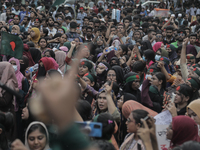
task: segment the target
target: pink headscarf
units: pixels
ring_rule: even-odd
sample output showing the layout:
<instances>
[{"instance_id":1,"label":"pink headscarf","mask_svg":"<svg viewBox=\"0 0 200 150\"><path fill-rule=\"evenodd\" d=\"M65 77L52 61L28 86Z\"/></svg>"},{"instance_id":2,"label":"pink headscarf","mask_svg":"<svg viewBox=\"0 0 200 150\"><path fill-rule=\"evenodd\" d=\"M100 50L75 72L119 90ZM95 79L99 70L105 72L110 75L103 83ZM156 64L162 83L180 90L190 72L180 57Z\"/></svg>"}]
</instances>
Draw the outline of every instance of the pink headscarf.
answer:
<instances>
[{"instance_id":1,"label":"pink headscarf","mask_svg":"<svg viewBox=\"0 0 200 150\"><path fill-rule=\"evenodd\" d=\"M65 46L62 46L58 48L63 51L67 54L69 49Z\"/></svg>"},{"instance_id":2,"label":"pink headscarf","mask_svg":"<svg viewBox=\"0 0 200 150\"><path fill-rule=\"evenodd\" d=\"M1 76L0 80L2 84L4 84L14 90L17 90L18 89L18 85L16 77L15 72L12 66L9 62L0 62L0 76ZM0 89L0 97L2 97L2 96L5 91L1 88Z\"/></svg>"},{"instance_id":3,"label":"pink headscarf","mask_svg":"<svg viewBox=\"0 0 200 150\"><path fill-rule=\"evenodd\" d=\"M55 60L51 57L47 57L53 62L55 70L58 70L59 66Z\"/></svg>"},{"instance_id":4,"label":"pink headscarf","mask_svg":"<svg viewBox=\"0 0 200 150\"><path fill-rule=\"evenodd\" d=\"M157 52L160 47L161 49L162 42L156 42L153 47L153 51L156 53Z\"/></svg>"},{"instance_id":5,"label":"pink headscarf","mask_svg":"<svg viewBox=\"0 0 200 150\"><path fill-rule=\"evenodd\" d=\"M16 78L18 82L18 88L21 89L22 89L22 81L24 77L22 73L20 71L20 64L19 60L13 57L11 58L10 58L9 62L13 61L12 60L16 62L17 67L17 71L15 72Z\"/></svg>"}]
</instances>

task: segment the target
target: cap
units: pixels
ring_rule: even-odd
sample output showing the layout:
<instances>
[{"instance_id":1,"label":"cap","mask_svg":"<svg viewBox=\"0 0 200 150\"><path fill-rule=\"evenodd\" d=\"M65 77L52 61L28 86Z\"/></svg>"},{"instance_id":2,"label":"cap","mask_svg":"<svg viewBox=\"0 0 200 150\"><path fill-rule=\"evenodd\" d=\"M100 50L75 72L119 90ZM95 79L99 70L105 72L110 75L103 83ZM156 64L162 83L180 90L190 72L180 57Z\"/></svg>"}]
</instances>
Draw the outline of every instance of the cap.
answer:
<instances>
[{"instance_id":1,"label":"cap","mask_svg":"<svg viewBox=\"0 0 200 150\"><path fill-rule=\"evenodd\" d=\"M148 10L147 8L147 12L150 12L149 8Z\"/></svg>"},{"instance_id":2,"label":"cap","mask_svg":"<svg viewBox=\"0 0 200 150\"><path fill-rule=\"evenodd\" d=\"M82 7L78 8L81 9L85 9Z\"/></svg>"},{"instance_id":3,"label":"cap","mask_svg":"<svg viewBox=\"0 0 200 150\"><path fill-rule=\"evenodd\" d=\"M182 13L181 15L179 12L178 17L182 17Z\"/></svg>"}]
</instances>

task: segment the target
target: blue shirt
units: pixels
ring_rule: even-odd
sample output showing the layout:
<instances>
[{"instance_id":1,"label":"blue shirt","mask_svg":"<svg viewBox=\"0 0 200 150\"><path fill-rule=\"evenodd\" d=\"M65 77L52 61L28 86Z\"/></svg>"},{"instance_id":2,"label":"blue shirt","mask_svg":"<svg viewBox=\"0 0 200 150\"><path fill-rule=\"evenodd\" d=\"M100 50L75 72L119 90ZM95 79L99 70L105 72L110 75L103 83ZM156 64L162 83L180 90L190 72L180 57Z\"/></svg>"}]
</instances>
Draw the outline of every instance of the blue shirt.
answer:
<instances>
[{"instance_id":1,"label":"blue shirt","mask_svg":"<svg viewBox=\"0 0 200 150\"><path fill-rule=\"evenodd\" d=\"M21 17L20 23L23 21L24 17L25 15L26 17L26 11L22 11L19 13L20 19ZM30 15L30 12L27 13Z\"/></svg>"}]
</instances>

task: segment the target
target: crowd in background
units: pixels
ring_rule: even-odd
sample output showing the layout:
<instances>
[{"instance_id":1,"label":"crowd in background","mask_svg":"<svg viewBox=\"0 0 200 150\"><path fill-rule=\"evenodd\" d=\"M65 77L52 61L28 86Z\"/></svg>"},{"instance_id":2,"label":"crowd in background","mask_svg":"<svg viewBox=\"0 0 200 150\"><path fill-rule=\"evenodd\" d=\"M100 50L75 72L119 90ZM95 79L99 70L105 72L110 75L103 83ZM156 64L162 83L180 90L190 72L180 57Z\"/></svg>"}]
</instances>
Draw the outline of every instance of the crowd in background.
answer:
<instances>
[{"instance_id":1,"label":"crowd in background","mask_svg":"<svg viewBox=\"0 0 200 150\"><path fill-rule=\"evenodd\" d=\"M0 87L0 150L82 150L159 150L155 130L155 121L153 117L162 112L168 110L173 118L171 123L167 129L166 137L170 142L170 146L166 149L181 150L200 150L200 143L200 35L200 1L186 0L162 1L157 4L153 3L145 6L139 1L107 1L103 0L82 2L76 1L71 5L52 6L53 2L49 0L42 1L38 0L1 0L0 29L1 35L5 32L18 36L23 42L23 54L21 59L1 54L0 71L0 82L23 96L19 97ZM90 121L96 123L102 123L101 137L90 137L77 126L77 122ZM167 16L155 16L155 8L167 11ZM114 10L120 10L120 16L113 15Z\"/></svg>"}]
</instances>

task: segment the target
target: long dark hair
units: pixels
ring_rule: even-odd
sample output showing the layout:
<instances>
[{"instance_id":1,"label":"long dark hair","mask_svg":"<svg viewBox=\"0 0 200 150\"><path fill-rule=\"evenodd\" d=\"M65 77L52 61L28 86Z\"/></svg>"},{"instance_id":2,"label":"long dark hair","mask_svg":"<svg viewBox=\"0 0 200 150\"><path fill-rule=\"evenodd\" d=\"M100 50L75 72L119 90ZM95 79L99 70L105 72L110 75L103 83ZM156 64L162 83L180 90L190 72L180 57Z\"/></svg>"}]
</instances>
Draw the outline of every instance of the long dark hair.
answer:
<instances>
[{"instance_id":1,"label":"long dark hair","mask_svg":"<svg viewBox=\"0 0 200 150\"><path fill-rule=\"evenodd\" d=\"M0 113L0 128L2 129L2 133L0 135L0 149L6 150L10 149L8 147L8 140L6 134L7 133L12 130L13 130L14 124L14 118L12 113L8 112L5 114L1 112Z\"/></svg>"},{"instance_id":2,"label":"long dark hair","mask_svg":"<svg viewBox=\"0 0 200 150\"><path fill-rule=\"evenodd\" d=\"M150 62L152 60L154 63L155 61L155 54L153 50L149 49L147 50L146 51L145 49L144 54L148 62Z\"/></svg>"},{"instance_id":3,"label":"long dark hair","mask_svg":"<svg viewBox=\"0 0 200 150\"><path fill-rule=\"evenodd\" d=\"M140 123L141 125L141 119L145 118L149 113L147 111L140 109L136 109L138 110L133 110L131 113L133 117L133 119L134 119L136 124Z\"/></svg>"},{"instance_id":4,"label":"long dark hair","mask_svg":"<svg viewBox=\"0 0 200 150\"><path fill-rule=\"evenodd\" d=\"M114 118L113 118L111 114L107 113L103 113L99 114L97 117L96 115L97 119L96 122L98 122L102 123L103 128L102 131L102 137L99 139L110 140L114 132L115 126Z\"/></svg>"},{"instance_id":5,"label":"long dark hair","mask_svg":"<svg viewBox=\"0 0 200 150\"><path fill-rule=\"evenodd\" d=\"M166 87L166 79L165 75L161 72L158 72L154 74L158 79L160 82L162 79L163 83L162 81L162 86L161 86L165 91Z\"/></svg>"}]
</instances>

